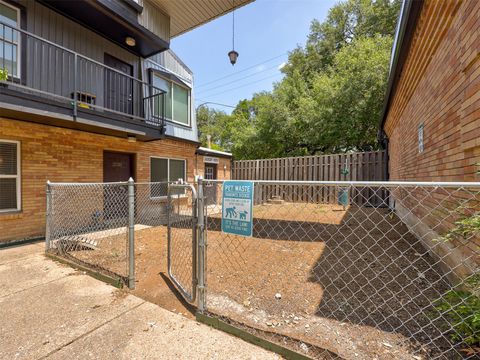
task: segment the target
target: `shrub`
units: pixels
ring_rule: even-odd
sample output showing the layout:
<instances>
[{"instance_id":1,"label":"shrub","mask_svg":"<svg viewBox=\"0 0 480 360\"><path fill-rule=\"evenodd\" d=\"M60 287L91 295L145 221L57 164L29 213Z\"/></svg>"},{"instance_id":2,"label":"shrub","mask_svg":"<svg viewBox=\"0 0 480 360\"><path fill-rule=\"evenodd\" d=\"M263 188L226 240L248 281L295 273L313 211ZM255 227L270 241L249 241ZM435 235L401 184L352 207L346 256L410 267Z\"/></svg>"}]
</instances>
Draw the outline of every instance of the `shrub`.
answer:
<instances>
[{"instance_id":1,"label":"shrub","mask_svg":"<svg viewBox=\"0 0 480 360\"><path fill-rule=\"evenodd\" d=\"M435 307L447 320L452 328L451 339L454 341L461 341L469 345L480 344L480 299L479 295L480 283L480 275L477 274L469 278L465 283L465 290L451 290L444 294L441 299L435 301Z\"/></svg>"},{"instance_id":2,"label":"shrub","mask_svg":"<svg viewBox=\"0 0 480 360\"><path fill-rule=\"evenodd\" d=\"M8 70L6 69L0 69L0 81L4 81L8 80Z\"/></svg>"},{"instance_id":3,"label":"shrub","mask_svg":"<svg viewBox=\"0 0 480 360\"><path fill-rule=\"evenodd\" d=\"M480 344L480 275L478 272L465 280L461 287L448 291L438 300L434 303L435 307L447 320L452 330L451 339L454 341L461 341L469 345ZM439 238L438 241L452 241L456 239L461 239L468 240L477 237L480 233L480 213L476 213L469 216L463 215L448 232ZM473 209L463 206L462 209L456 209L459 214L466 212L471 214Z\"/></svg>"}]
</instances>

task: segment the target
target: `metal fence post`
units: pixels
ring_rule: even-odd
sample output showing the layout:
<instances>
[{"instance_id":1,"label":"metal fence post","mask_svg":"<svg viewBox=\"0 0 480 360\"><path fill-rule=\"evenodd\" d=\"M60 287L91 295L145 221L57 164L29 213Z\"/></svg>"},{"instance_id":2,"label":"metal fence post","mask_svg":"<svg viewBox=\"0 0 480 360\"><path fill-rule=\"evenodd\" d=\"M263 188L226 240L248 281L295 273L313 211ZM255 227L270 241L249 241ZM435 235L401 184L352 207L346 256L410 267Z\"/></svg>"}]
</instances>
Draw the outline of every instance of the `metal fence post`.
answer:
<instances>
[{"instance_id":1,"label":"metal fence post","mask_svg":"<svg viewBox=\"0 0 480 360\"><path fill-rule=\"evenodd\" d=\"M128 235L129 257L128 287L131 289L135 289L135 269L134 246L134 234L135 218L134 214L135 210L135 187L134 181L131 177L128 181Z\"/></svg>"},{"instance_id":2,"label":"metal fence post","mask_svg":"<svg viewBox=\"0 0 480 360\"><path fill-rule=\"evenodd\" d=\"M50 230L51 222L51 212L52 202L51 195L52 197L51 190L51 185L50 181L47 181L46 190L46 221L45 242L45 251L48 251L50 248L50 240L51 234L50 235L51 228Z\"/></svg>"},{"instance_id":3,"label":"metal fence post","mask_svg":"<svg viewBox=\"0 0 480 360\"><path fill-rule=\"evenodd\" d=\"M78 113L78 104L77 102L80 91L77 91L78 81L78 73L77 75L78 68L77 70L78 64L78 57L76 53L74 55L74 69L73 86L74 90L73 105L73 116L75 120L76 120Z\"/></svg>"},{"instance_id":4,"label":"metal fence post","mask_svg":"<svg viewBox=\"0 0 480 360\"><path fill-rule=\"evenodd\" d=\"M198 270L198 308L201 313L205 310L205 292L206 288L205 279L205 269L206 265L205 260L205 250L206 246L205 235L204 204L203 180L199 178L198 181L198 188L197 211L197 221L198 237L197 235L198 243L198 264L197 262Z\"/></svg>"}]
</instances>

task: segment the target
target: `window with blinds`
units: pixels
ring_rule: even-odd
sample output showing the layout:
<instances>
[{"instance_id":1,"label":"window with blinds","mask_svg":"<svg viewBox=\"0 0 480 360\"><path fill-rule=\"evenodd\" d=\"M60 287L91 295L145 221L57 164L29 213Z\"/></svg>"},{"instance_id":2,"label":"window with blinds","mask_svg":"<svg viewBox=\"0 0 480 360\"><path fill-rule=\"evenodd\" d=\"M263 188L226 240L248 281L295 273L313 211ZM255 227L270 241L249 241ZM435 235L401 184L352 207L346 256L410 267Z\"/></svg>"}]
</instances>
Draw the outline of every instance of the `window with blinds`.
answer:
<instances>
[{"instance_id":1,"label":"window with blinds","mask_svg":"<svg viewBox=\"0 0 480 360\"><path fill-rule=\"evenodd\" d=\"M19 143L14 141L0 140L0 212L12 211L20 209L20 174Z\"/></svg>"}]
</instances>

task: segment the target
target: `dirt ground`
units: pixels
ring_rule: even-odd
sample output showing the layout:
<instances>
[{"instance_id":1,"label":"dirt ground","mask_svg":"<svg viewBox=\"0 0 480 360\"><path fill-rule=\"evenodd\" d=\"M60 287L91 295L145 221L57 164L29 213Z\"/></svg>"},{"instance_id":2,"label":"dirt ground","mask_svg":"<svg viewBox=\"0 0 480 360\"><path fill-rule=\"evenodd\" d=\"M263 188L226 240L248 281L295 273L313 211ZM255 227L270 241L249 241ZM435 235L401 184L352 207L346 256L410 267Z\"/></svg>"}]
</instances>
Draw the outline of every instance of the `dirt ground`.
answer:
<instances>
[{"instance_id":1,"label":"dirt ground","mask_svg":"<svg viewBox=\"0 0 480 360\"><path fill-rule=\"evenodd\" d=\"M344 210L338 206L303 204L257 205L254 210L254 237L247 238L221 233L219 213L211 210L207 222L207 305L210 312L244 326L247 330L257 329L270 340L295 344L296 350L317 358L331 358L330 354L314 350L319 347L347 359L429 359L450 348L449 340L440 331L441 324L430 315L433 310L431 303L450 288L441 271L420 243L396 217L385 209L351 207ZM194 309L184 302L167 274L167 247L166 226L145 227L135 232L137 285L134 294L172 311L192 317ZM177 279L189 289L191 281L191 229L180 223L172 231L173 246L172 271ZM103 241L111 253L118 254L103 262L114 271L121 271L126 263L121 262L124 237L119 235ZM448 359L461 358L453 351L446 355ZM93 256L92 251L80 251L89 255Z\"/></svg>"}]
</instances>

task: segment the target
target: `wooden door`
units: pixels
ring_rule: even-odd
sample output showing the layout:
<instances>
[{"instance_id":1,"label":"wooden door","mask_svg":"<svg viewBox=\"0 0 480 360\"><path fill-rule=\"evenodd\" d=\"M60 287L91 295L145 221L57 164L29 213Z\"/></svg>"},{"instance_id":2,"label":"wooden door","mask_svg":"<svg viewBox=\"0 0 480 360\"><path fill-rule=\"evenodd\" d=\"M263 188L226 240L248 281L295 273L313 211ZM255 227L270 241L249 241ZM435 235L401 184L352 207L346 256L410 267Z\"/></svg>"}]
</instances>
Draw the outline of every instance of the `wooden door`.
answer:
<instances>
[{"instance_id":1,"label":"wooden door","mask_svg":"<svg viewBox=\"0 0 480 360\"><path fill-rule=\"evenodd\" d=\"M134 159L132 154L111 152L104 152L103 171L103 179L105 183L118 182L126 182L129 178L134 176L133 165L134 167L133 161ZM126 218L128 215L128 187L125 185L105 185L104 190L104 219L113 219Z\"/></svg>"},{"instance_id":2,"label":"wooden door","mask_svg":"<svg viewBox=\"0 0 480 360\"><path fill-rule=\"evenodd\" d=\"M104 84L105 88L104 101L104 107L108 109L128 114L133 114L133 80L130 78L121 74L122 73L126 75L132 76L133 72L133 67L129 64L105 53L104 60L104 64L121 72L121 73L107 69L105 69Z\"/></svg>"}]
</instances>

